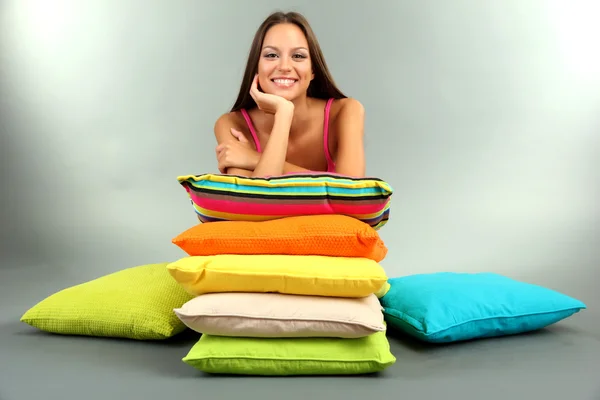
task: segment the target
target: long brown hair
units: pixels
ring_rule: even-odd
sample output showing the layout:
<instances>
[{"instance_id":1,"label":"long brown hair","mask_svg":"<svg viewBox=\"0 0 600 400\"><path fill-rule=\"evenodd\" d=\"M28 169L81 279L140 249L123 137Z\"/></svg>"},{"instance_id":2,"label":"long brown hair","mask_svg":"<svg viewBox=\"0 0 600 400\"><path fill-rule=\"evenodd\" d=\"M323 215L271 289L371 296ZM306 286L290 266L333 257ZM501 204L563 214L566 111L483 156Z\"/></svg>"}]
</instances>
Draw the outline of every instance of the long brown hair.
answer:
<instances>
[{"instance_id":1,"label":"long brown hair","mask_svg":"<svg viewBox=\"0 0 600 400\"><path fill-rule=\"evenodd\" d=\"M307 90L307 96L324 99L334 98L338 99L347 97L339 90L334 81L328 68L316 36L305 17L299 13L295 12L275 12L268 16L260 26L255 34L249 53L245 70L239 93L231 111L237 111L243 108L248 109L256 107L256 103L249 93L253 79L258 69L258 63L264 38L267 32L272 26L282 23L292 23L298 26L307 38L314 76Z\"/></svg>"}]
</instances>

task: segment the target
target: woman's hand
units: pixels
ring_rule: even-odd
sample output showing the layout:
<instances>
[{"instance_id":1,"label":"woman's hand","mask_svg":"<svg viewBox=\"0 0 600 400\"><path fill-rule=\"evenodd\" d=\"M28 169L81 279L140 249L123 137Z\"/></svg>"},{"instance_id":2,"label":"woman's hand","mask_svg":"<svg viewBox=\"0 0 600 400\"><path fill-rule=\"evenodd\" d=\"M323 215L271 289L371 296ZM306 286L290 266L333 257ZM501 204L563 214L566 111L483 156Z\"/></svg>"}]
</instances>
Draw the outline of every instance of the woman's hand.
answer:
<instances>
[{"instance_id":1,"label":"woman's hand","mask_svg":"<svg viewBox=\"0 0 600 400\"><path fill-rule=\"evenodd\" d=\"M236 130L232 128L231 129L232 138L218 145L215 150L218 162L218 167L221 173L225 173L228 168L239 168L249 170L254 170L260 158L259 152L255 151L242 132Z\"/></svg>"},{"instance_id":2,"label":"woman's hand","mask_svg":"<svg viewBox=\"0 0 600 400\"><path fill-rule=\"evenodd\" d=\"M285 108L290 111L293 111L294 107L292 102L280 96L269 94L263 92L258 89L258 75L256 75L252 83L251 88L249 93L256 103L258 108L262 111L267 113L274 114L281 110Z\"/></svg>"}]
</instances>

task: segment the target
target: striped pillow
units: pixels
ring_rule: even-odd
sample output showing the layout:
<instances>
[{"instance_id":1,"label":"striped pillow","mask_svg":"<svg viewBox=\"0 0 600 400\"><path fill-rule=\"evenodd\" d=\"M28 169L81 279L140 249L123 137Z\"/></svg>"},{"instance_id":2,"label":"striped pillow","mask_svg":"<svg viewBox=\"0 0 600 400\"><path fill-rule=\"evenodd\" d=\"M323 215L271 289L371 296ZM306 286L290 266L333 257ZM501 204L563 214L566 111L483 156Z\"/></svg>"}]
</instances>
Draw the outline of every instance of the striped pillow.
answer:
<instances>
[{"instance_id":1,"label":"striped pillow","mask_svg":"<svg viewBox=\"0 0 600 400\"><path fill-rule=\"evenodd\" d=\"M319 172L290 174L264 178L256 178L233 175L209 174L179 176L177 179L187 192L200 222L229 221L262 221L293 216L327 214L339 214L354 217L368 224L375 229L379 229L388 221L393 190L389 184L379 178L353 178L334 173Z\"/></svg>"}]
</instances>

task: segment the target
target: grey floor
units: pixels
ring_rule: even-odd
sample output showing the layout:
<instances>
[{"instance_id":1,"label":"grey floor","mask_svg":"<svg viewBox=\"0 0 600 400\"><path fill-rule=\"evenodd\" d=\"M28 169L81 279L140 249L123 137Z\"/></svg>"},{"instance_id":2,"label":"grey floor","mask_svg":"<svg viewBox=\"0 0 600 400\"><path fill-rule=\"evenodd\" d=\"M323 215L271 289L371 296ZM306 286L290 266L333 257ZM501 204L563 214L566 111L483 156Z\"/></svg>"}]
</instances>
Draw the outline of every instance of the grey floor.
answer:
<instances>
[{"instance_id":1,"label":"grey floor","mask_svg":"<svg viewBox=\"0 0 600 400\"><path fill-rule=\"evenodd\" d=\"M600 330L597 295L590 292L580 294L588 303L589 309L548 329L532 334L443 346L426 346L390 333L389 338L398 362L380 375L364 377L219 377L206 375L184 364L181 360L198 336L187 332L165 343L147 343L125 340L59 336L42 333L19 322L19 318L25 310L47 295L85 279L83 272L74 270L57 272L40 266L0 268L0 395L0 400L63 399L166 399L170 398L235 399L357 399L389 398L400 399L558 399L577 400L600 399Z\"/></svg>"}]
</instances>

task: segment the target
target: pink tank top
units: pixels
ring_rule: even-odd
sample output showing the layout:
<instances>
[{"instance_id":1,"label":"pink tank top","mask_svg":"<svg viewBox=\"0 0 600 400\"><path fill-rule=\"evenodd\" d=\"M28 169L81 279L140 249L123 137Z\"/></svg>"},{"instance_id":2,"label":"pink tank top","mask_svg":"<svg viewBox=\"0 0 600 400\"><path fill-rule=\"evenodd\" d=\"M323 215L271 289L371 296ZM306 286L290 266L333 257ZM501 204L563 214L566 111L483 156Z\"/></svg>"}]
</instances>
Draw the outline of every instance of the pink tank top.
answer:
<instances>
[{"instance_id":1,"label":"pink tank top","mask_svg":"<svg viewBox=\"0 0 600 400\"><path fill-rule=\"evenodd\" d=\"M334 99L330 98L327 102L325 107L324 116L324 133L323 137L324 143L325 155L327 163L327 172L335 173L335 163L334 163L329 150L328 135L329 121L330 109ZM258 137L248 113L245 109L241 109L241 112L246 122L254 140L255 145L258 152L261 153L262 151L258 138Z\"/></svg>"}]
</instances>

